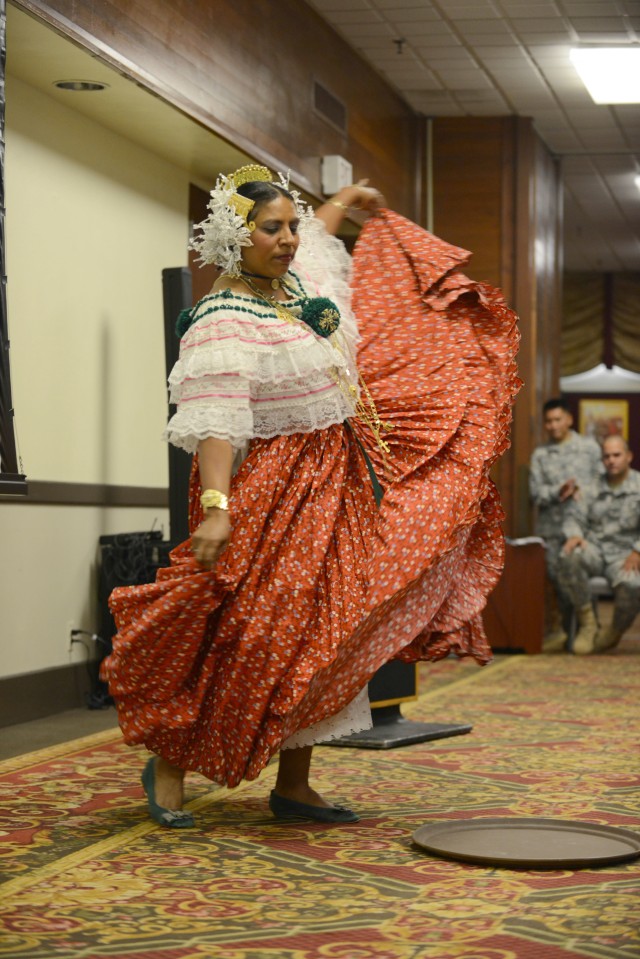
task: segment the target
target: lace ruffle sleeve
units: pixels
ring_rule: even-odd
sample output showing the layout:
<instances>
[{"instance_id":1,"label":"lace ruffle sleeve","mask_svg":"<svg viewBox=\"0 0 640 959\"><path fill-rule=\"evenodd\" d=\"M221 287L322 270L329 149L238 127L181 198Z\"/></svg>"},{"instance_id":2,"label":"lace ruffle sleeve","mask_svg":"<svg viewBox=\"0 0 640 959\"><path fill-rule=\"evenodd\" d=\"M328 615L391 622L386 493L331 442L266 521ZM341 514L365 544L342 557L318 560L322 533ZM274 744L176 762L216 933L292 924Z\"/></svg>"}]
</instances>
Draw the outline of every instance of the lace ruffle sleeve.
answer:
<instances>
[{"instance_id":1,"label":"lace ruffle sleeve","mask_svg":"<svg viewBox=\"0 0 640 959\"><path fill-rule=\"evenodd\" d=\"M301 221L300 235L301 241L295 259L295 268L309 294L313 296L326 296L335 302L339 309L341 318L340 327L351 353L355 355L358 336L357 322L351 307L351 286L352 260L342 241L336 237L328 233L323 222L317 218Z\"/></svg>"}]
</instances>

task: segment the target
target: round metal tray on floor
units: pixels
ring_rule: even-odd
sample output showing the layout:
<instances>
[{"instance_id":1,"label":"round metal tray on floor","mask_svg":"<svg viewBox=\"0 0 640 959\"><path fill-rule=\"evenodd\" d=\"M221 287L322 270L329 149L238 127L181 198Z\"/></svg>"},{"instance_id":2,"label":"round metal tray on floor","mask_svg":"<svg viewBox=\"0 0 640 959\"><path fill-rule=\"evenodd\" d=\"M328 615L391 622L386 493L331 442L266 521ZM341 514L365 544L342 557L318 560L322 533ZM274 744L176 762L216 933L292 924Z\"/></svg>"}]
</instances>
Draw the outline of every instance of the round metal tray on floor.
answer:
<instances>
[{"instance_id":1,"label":"round metal tray on floor","mask_svg":"<svg viewBox=\"0 0 640 959\"><path fill-rule=\"evenodd\" d=\"M434 823L422 826L413 833L413 841L423 849L437 856L480 864L537 869L581 868L627 861L640 856L640 834L627 829L583 822L543 818L487 817Z\"/></svg>"}]
</instances>

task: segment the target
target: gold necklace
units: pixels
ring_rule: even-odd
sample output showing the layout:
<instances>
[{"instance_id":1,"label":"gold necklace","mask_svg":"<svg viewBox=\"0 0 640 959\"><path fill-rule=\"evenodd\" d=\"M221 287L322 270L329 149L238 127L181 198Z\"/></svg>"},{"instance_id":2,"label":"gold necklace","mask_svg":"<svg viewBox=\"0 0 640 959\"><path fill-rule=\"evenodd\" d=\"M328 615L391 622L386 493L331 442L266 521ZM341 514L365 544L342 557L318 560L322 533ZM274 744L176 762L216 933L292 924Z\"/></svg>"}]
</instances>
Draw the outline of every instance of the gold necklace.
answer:
<instances>
[{"instance_id":1,"label":"gold necklace","mask_svg":"<svg viewBox=\"0 0 640 959\"><path fill-rule=\"evenodd\" d=\"M332 371L334 379L340 390L354 405L356 417L370 429L378 446L385 469L389 472L389 466L385 456L390 452L390 446L382 436L383 431L388 433L393 429L393 425L381 419L372 396L359 370L357 370L358 381L361 389L361 395L358 395L357 387L348 379L348 367L345 374L335 366ZM333 333L334 346L341 355L346 359L346 354L339 344L337 335ZM365 401L360 397L365 396Z\"/></svg>"},{"instance_id":2,"label":"gold necklace","mask_svg":"<svg viewBox=\"0 0 640 959\"><path fill-rule=\"evenodd\" d=\"M252 293L272 307L280 318L289 323L298 323L302 322L299 316L285 306L282 301L277 300L274 294L270 295L266 294L250 280L245 276L241 274L239 278L248 288ZM285 282L279 280L279 285L288 292L292 292Z\"/></svg>"},{"instance_id":3,"label":"gold necklace","mask_svg":"<svg viewBox=\"0 0 640 959\"><path fill-rule=\"evenodd\" d=\"M348 371L344 372L338 367L333 367L331 372L336 384L345 397L353 404L356 417L370 429L380 450L384 466L388 470L386 456L390 451L389 444L382 438L382 432L388 432L394 429L392 425L381 420L370 392L362 376L358 371L358 379L365 402L358 393L357 387L348 378ZM243 274L239 277L252 293L264 301L273 308L278 316L287 322L307 325L300 317L283 305L281 301L276 300L274 295L269 296L262 291ZM341 347L337 337L334 332L330 337L334 347L342 357L346 358L345 352ZM282 287L286 290L290 290L286 283L281 281Z\"/></svg>"}]
</instances>

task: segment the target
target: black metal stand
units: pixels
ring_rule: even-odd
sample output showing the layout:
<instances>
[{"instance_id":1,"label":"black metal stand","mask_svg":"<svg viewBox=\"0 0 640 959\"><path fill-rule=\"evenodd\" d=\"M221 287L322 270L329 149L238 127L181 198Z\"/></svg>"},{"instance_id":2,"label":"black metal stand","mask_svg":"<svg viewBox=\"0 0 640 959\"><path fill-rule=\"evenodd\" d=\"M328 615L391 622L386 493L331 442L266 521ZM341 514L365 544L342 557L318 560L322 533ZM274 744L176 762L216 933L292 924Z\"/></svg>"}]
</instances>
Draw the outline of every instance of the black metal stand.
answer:
<instances>
[{"instance_id":1,"label":"black metal stand","mask_svg":"<svg viewBox=\"0 0 640 959\"><path fill-rule=\"evenodd\" d=\"M469 724L424 723L407 720L401 714L399 705L372 708L373 728L352 734L323 744L330 746L377 749L388 749L470 733L473 727Z\"/></svg>"},{"instance_id":2,"label":"black metal stand","mask_svg":"<svg viewBox=\"0 0 640 959\"><path fill-rule=\"evenodd\" d=\"M417 664L393 660L380 667L368 684L368 692L371 709L373 728L323 743L323 745L376 749L387 749L470 733L473 727L468 724L457 724L416 722L405 719L400 712L400 703L417 698L418 690Z\"/></svg>"}]
</instances>

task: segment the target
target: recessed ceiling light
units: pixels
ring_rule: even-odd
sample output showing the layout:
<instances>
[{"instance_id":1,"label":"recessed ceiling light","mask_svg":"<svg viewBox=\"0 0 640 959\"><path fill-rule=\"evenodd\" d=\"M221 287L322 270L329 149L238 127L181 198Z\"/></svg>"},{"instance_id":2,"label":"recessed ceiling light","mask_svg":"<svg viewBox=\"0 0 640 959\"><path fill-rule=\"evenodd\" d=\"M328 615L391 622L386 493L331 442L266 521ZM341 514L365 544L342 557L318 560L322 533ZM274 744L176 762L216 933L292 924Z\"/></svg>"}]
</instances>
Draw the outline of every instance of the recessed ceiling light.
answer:
<instances>
[{"instance_id":1,"label":"recessed ceiling light","mask_svg":"<svg viewBox=\"0 0 640 959\"><path fill-rule=\"evenodd\" d=\"M76 80L61 80L54 83L57 88L75 92L91 92L100 91L108 88L108 84L98 81Z\"/></svg>"},{"instance_id":2,"label":"recessed ceiling light","mask_svg":"<svg viewBox=\"0 0 640 959\"><path fill-rule=\"evenodd\" d=\"M640 103L640 45L620 47L603 47L575 48L570 51L570 59L595 103L604 104Z\"/></svg>"}]
</instances>

